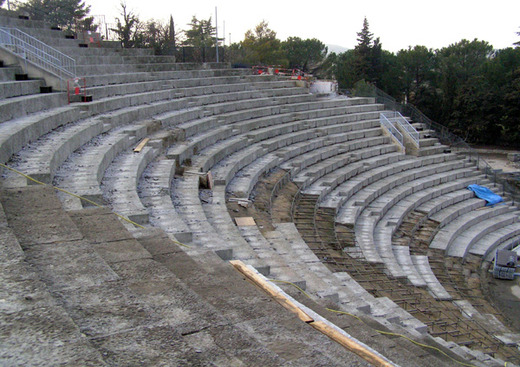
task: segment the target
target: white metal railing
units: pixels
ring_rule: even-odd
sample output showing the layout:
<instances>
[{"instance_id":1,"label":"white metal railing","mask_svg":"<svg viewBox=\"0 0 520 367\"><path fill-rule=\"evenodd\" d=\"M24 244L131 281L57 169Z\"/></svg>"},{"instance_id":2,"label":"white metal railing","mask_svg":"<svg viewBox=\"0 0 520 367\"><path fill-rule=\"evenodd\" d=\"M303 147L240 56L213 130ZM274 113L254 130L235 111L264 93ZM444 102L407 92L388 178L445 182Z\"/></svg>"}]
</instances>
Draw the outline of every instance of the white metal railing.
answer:
<instances>
[{"instance_id":1,"label":"white metal railing","mask_svg":"<svg viewBox=\"0 0 520 367\"><path fill-rule=\"evenodd\" d=\"M389 111L380 113L387 117L385 118L393 124L397 124L410 136L417 147L420 147L420 135L418 131L411 125L409 121L405 118L397 111Z\"/></svg>"},{"instance_id":2,"label":"white metal railing","mask_svg":"<svg viewBox=\"0 0 520 367\"><path fill-rule=\"evenodd\" d=\"M381 126L387 130L398 142L401 146L402 147L404 147L404 140L403 136L400 131L396 128L394 124L385 114L386 113L381 113L380 116L380 122Z\"/></svg>"},{"instance_id":3,"label":"white metal railing","mask_svg":"<svg viewBox=\"0 0 520 367\"><path fill-rule=\"evenodd\" d=\"M33 37L15 28L0 27L0 47L6 48L24 59L33 63L48 71L52 72L63 79L76 77L76 63L74 59L53 48Z\"/></svg>"}]
</instances>

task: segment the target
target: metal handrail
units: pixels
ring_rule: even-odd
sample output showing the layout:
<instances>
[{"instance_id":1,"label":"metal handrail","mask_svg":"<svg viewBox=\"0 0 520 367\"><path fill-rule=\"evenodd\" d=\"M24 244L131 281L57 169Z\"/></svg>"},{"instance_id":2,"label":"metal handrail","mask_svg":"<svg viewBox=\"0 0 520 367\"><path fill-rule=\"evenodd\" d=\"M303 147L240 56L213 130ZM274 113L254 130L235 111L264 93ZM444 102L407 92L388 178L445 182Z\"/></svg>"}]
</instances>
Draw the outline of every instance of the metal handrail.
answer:
<instances>
[{"instance_id":1,"label":"metal handrail","mask_svg":"<svg viewBox=\"0 0 520 367\"><path fill-rule=\"evenodd\" d=\"M390 120L386 117L384 113L380 113L380 122L381 126L385 128L390 134L396 138L401 147L404 147L404 139L402 134L401 133Z\"/></svg>"},{"instance_id":2,"label":"metal handrail","mask_svg":"<svg viewBox=\"0 0 520 367\"><path fill-rule=\"evenodd\" d=\"M397 111L392 111L390 112L382 112L385 116L390 122L397 123L412 139L417 147L420 147L420 135L418 131L410 123L407 119L403 117L401 113Z\"/></svg>"},{"instance_id":3,"label":"metal handrail","mask_svg":"<svg viewBox=\"0 0 520 367\"><path fill-rule=\"evenodd\" d=\"M44 69L55 74L63 79L76 77L76 64L75 60L56 49L25 33L15 28L0 27L0 46L35 64Z\"/></svg>"}]
</instances>

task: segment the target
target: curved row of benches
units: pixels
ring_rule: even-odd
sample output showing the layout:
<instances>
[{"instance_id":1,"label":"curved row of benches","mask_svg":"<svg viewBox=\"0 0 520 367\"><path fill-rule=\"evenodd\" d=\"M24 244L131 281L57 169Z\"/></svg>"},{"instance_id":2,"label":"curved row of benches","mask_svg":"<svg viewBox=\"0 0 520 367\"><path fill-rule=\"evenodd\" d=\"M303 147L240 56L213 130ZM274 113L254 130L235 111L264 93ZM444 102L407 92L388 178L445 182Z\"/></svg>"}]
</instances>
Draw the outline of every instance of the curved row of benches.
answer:
<instances>
[{"instance_id":1,"label":"curved row of benches","mask_svg":"<svg viewBox=\"0 0 520 367\"><path fill-rule=\"evenodd\" d=\"M391 273L398 277L415 278L415 284L428 287L439 299L445 299L425 257L413 255L403 249L391 248L384 223L392 223L394 229L406 214L433 199L461 189L476 174L472 165L449 154L439 154L443 147L428 148L430 155L414 158L400 154L378 126L377 119L382 108L370 99L318 99L290 81L281 81L259 76L246 76L245 72L218 68L134 73L127 71L140 69L139 63L148 63L147 56L124 58L133 68L123 69L114 56L99 56L121 75L94 74L113 69L85 66L84 70L92 74L92 90L100 98L89 105L35 108L34 112L46 109L44 113L22 116L15 120L8 116L0 126L7 133L0 148L2 163L15 156L11 163L17 168L43 181L50 182L99 203L104 200L116 211L143 225L158 226L178 241L191 242L187 253L201 259L207 250L214 250L222 259L237 258L251 264L264 273L304 286L312 297L334 302L345 311L353 311L360 315L367 313L391 329L417 337L424 337L427 327L387 298L374 298L346 273L332 273L307 246L292 223L280 224L267 234L255 227L236 227L225 202L230 194L242 199L249 197L259 177L275 167L285 168L304 193L319 196L323 208L333 209L339 215L337 221L352 225L367 259L372 248ZM215 186L210 194L199 190L200 178L209 171L213 173ZM77 210L90 204L69 198L64 207ZM359 204L350 219L340 219L351 203ZM132 151L136 144L144 137L151 139L140 152ZM386 239L375 245L378 228L384 230ZM159 68L172 69L165 58L154 63ZM399 206L412 195L418 198L406 206ZM8 173L4 185L17 186ZM490 235L489 231L478 232L479 240ZM87 66L95 60L78 59ZM460 354L472 353L463 348L458 348ZM141 230L128 226L135 234Z\"/></svg>"}]
</instances>

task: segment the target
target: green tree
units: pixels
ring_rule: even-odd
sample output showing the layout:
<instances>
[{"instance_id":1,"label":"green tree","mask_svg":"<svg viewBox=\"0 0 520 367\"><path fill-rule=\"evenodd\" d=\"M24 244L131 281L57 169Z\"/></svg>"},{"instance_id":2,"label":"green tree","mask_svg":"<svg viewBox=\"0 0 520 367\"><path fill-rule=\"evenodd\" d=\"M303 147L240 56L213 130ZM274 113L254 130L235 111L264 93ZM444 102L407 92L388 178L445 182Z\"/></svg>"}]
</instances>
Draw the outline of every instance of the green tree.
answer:
<instances>
[{"instance_id":1,"label":"green tree","mask_svg":"<svg viewBox=\"0 0 520 367\"><path fill-rule=\"evenodd\" d=\"M141 42L142 36L141 32L142 24L139 19L137 15L133 13L133 11L127 9L127 5L124 1L120 3L121 11L121 18L116 18L116 28L110 29L115 32L118 38L121 42L124 48L134 47Z\"/></svg>"},{"instance_id":2,"label":"green tree","mask_svg":"<svg viewBox=\"0 0 520 367\"><path fill-rule=\"evenodd\" d=\"M216 28L212 26L212 21L211 17L206 20L199 20L194 16L193 16L190 24L189 22L190 29L185 31L186 40L184 41L184 45L196 47L200 48L204 48L213 46L215 42L215 34Z\"/></svg>"},{"instance_id":3,"label":"green tree","mask_svg":"<svg viewBox=\"0 0 520 367\"><path fill-rule=\"evenodd\" d=\"M382 87L381 83L383 76L384 67L383 62L383 54L382 45L379 38L374 39L372 34L369 29L369 24L367 18L364 18L362 30L356 34L358 43L353 50L350 50L340 55L338 59L336 74L341 88L352 88L356 82L362 80Z\"/></svg>"},{"instance_id":4,"label":"green tree","mask_svg":"<svg viewBox=\"0 0 520 367\"><path fill-rule=\"evenodd\" d=\"M402 94L403 86L401 72L397 56L393 53L386 50L381 50L380 55L377 57L379 65L379 69L376 81L378 87L390 95L398 100L402 100Z\"/></svg>"},{"instance_id":5,"label":"green tree","mask_svg":"<svg viewBox=\"0 0 520 367\"><path fill-rule=\"evenodd\" d=\"M492 46L484 41L475 40L472 41L464 40L444 48L437 52L439 73L439 82L441 104L439 107L441 121L449 122L449 125L461 133L467 134L471 129L467 129L471 123L472 116L476 113L472 103L478 104L478 98L470 103L469 98L477 98L483 95L480 90L485 88L482 77L482 73L485 62L489 59L493 50ZM464 96L464 94L469 92L473 93L472 96Z\"/></svg>"},{"instance_id":6,"label":"green tree","mask_svg":"<svg viewBox=\"0 0 520 367\"><path fill-rule=\"evenodd\" d=\"M406 100L422 109L424 100L432 97L435 92L435 80L436 56L433 50L429 49L424 46L409 47L407 50L400 50L397 55L398 64L401 70L401 78Z\"/></svg>"},{"instance_id":7,"label":"green tree","mask_svg":"<svg viewBox=\"0 0 520 367\"><path fill-rule=\"evenodd\" d=\"M520 104L517 102L520 101L520 48L508 48L496 51L493 58L491 58L485 63L483 72L487 87L492 98L487 101L485 113L488 121L499 127L500 131L499 140L495 142L511 146L519 146L520 142Z\"/></svg>"},{"instance_id":8,"label":"green tree","mask_svg":"<svg viewBox=\"0 0 520 367\"><path fill-rule=\"evenodd\" d=\"M50 23L54 26L57 26L68 29L73 29L76 22L86 17L90 10L90 6L88 6L81 0L28 0L26 3L18 2L14 4L17 11L26 13L31 19L42 20Z\"/></svg>"},{"instance_id":9,"label":"green tree","mask_svg":"<svg viewBox=\"0 0 520 367\"><path fill-rule=\"evenodd\" d=\"M354 50L348 50L338 55L336 59L335 66L335 71L334 73L338 82L340 89L348 89L353 87L357 81L362 80L362 78L360 79L354 68L355 56Z\"/></svg>"},{"instance_id":10,"label":"green tree","mask_svg":"<svg viewBox=\"0 0 520 367\"><path fill-rule=\"evenodd\" d=\"M243 50L244 62L252 65L256 64L273 65L278 64L283 65L287 65L287 60L281 47L281 41L276 38L276 32L270 29L267 22L263 21L256 26L254 30L248 30L245 35L245 37L240 46Z\"/></svg>"},{"instance_id":11,"label":"green tree","mask_svg":"<svg viewBox=\"0 0 520 367\"><path fill-rule=\"evenodd\" d=\"M361 31L357 33L358 38L357 39L358 43L355 47L353 53L353 57L354 57L352 66L354 75L357 80L367 80L371 79L368 74L371 74L372 60L372 55L373 35L369 29L369 24L367 19L365 16L363 23L363 27Z\"/></svg>"},{"instance_id":12,"label":"green tree","mask_svg":"<svg viewBox=\"0 0 520 367\"><path fill-rule=\"evenodd\" d=\"M172 36L170 31L171 23L168 25L159 21L151 19L146 22L142 27L139 36L137 37L138 43L135 47L148 48L154 49L154 55L161 55L170 54L174 51L171 50Z\"/></svg>"},{"instance_id":13,"label":"green tree","mask_svg":"<svg viewBox=\"0 0 520 367\"><path fill-rule=\"evenodd\" d=\"M285 52L289 63L289 67L292 68L298 67L305 71L312 70L319 66L322 61L326 58L328 50L326 46L322 42L315 38L302 40L300 37L289 37L286 41L282 43L282 48Z\"/></svg>"}]
</instances>

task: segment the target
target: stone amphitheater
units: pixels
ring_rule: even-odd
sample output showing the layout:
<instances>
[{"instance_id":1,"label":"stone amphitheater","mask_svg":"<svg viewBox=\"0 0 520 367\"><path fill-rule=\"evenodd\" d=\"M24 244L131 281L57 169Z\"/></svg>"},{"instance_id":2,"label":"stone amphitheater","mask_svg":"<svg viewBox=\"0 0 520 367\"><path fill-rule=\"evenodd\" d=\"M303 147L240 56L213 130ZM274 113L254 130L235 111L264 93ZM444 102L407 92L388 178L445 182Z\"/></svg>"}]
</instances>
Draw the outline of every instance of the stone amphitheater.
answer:
<instances>
[{"instance_id":1,"label":"stone amphitheater","mask_svg":"<svg viewBox=\"0 0 520 367\"><path fill-rule=\"evenodd\" d=\"M232 69L227 63L179 64L170 56L153 56L150 50L122 49L109 42L88 47L41 22L1 16L0 26L18 29L77 60L76 75L86 78L91 102L67 103L67 92L39 93L52 79L29 73L29 80L15 80L26 71L27 61L14 62L9 48L0 48L0 162L2 166L0 185L0 277L0 364L7 366L369 366L512 366L520 363L520 335L483 291L495 250L520 239L519 209L510 200L490 208L465 187L476 183L497 190L471 159L440 144L433 132L414 124L421 135L419 150L409 155L381 128L380 115L386 108L371 98L311 95L308 84L278 76L255 75L248 69ZM245 268L266 286L261 288L237 268ZM318 323L341 337L333 338L318 327ZM303 320L298 310L311 318Z\"/></svg>"}]
</instances>

